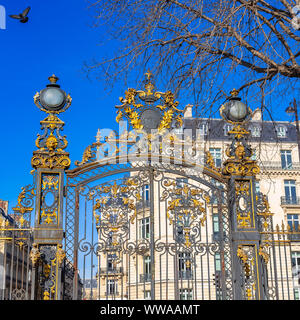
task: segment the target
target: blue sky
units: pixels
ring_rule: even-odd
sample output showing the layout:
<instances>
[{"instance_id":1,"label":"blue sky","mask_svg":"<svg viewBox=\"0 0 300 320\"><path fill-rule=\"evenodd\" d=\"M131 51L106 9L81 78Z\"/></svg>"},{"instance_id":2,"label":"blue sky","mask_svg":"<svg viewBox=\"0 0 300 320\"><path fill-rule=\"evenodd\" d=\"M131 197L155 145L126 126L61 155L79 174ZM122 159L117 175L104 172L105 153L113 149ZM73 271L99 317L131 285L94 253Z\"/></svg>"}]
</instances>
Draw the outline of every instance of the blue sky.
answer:
<instances>
[{"instance_id":1,"label":"blue sky","mask_svg":"<svg viewBox=\"0 0 300 320\"><path fill-rule=\"evenodd\" d=\"M40 122L46 115L39 110L33 103L34 94L44 88L48 81L48 77L54 73L60 78L59 83L64 90L72 96L73 102L69 110L59 117L65 122L64 134L69 142L68 150L71 154L72 164L76 160L80 160L85 147L95 141L95 136L98 128L109 128L114 125L115 113L114 105L119 103L118 97L123 95L125 88L118 88L109 93L104 90L104 82L88 80L82 69L84 62L107 54L111 49L111 44L108 40L104 42L105 32L102 28L92 28L92 12L87 9L87 4L85 0L68 1L48 0L6 1L0 0L0 5L5 7L7 16L6 25L6 30L0 30L1 48L0 62L1 68L1 85L0 96L2 108L1 113L1 132L2 142L0 162L1 170L0 199L9 200L11 208L15 203L21 187L32 182L30 164L32 153L35 149L35 139L40 130ZM15 14L23 11L30 4L29 23L23 24L16 20L8 18L8 14ZM99 47L99 42L106 43Z\"/></svg>"},{"instance_id":2,"label":"blue sky","mask_svg":"<svg viewBox=\"0 0 300 320\"><path fill-rule=\"evenodd\" d=\"M46 117L33 103L34 94L44 88L48 81L48 77L54 73L60 78L59 83L64 90L72 96L73 102L70 108L59 117L65 122L64 132L69 142L68 150L73 164L75 160L80 160L85 147L95 141L95 136L98 128L117 128L115 121L115 105L119 103L119 97L124 95L124 91L128 88L122 83L117 83L111 92L106 91L104 82L88 79L82 69L84 62L94 58L99 59L110 54L119 44L107 38L105 27L92 28L92 11L87 10L87 2L83 0L64 1L52 0L0 0L0 4L6 8L7 24L5 30L0 30L1 48L0 62L1 68L1 88L0 93L1 109L1 155L0 160L1 170L0 199L9 200L11 209L15 204L21 187L32 182L32 177L29 173L32 169L30 164L32 153L35 149L35 139L40 130L40 120ZM23 24L16 20L8 18L8 14L16 14L23 11L30 4L29 23ZM129 85L136 88L135 82Z\"/></svg>"}]
</instances>

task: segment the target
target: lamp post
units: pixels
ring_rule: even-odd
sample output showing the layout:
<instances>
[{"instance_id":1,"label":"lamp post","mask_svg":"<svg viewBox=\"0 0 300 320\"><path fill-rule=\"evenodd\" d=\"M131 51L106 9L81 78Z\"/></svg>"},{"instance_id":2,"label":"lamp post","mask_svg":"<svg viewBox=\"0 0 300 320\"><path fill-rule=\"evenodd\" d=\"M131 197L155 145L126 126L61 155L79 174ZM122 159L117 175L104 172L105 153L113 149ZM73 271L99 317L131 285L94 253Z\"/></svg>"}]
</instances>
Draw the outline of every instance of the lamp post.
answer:
<instances>
[{"instance_id":1,"label":"lamp post","mask_svg":"<svg viewBox=\"0 0 300 320\"><path fill-rule=\"evenodd\" d=\"M256 203L257 199L255 191L255 175L259 172L259 168L255 160L251 160L252 150L247 141L249 133L246 129L247 122L251 119L252 111L238 96L238 90L232 90L231 95L220 109L221 116L227 122L233 124L233 128L228 133L232 137L232 141L226 152L227 158L223 164L223 174L228 180L228 191L230 219L231 228L230 228L232 252L233 288L234 299L241 300L245 299L252 300L261 300L266 299L265 268L262 260L260 256L263 251L261 237L259 230L259 218Z\"/></svg>"},{"instance_id":2,"label":"lamp post","mask_svg":"<svg viewBox=\"0 0 300 320\"><path fill-rule=\"evenodd\" d=\"M46 118L40 122L43 133L38 135L36 142L37 150L33 152L31 163L32 167L36 170L36 205L34 231L34 245L31 254L34 267L34 280L33 287L37 290L32 290L32 299L55 300L59 300L61 293L61 274L65 253L62 248L63 232L63 198L64 176L65 171L70 165L69 154L64 150L68 143L66 137L61 135L64 124L57 115L65 110L71 105L72 98L64 92L57 83L58 79L54 74L48 78L50 82L45 88L35 94L34 98L34 102L38 108L47 114Z\"/></svg>"},{"instance_id":3,"label":"lamp post","mask_svg":"<svg viewBox=\"0 0 300 320\"><path fill-rule=\"evenodd\" d=\"M289 114L294 113L295 115L296 127L297 135L298 153L298 160L300 163L300 131L298 115L297 104L295 97L293 100L293 107L291 104L286 108L285 112Z\"/></svg>"}]
</instances>

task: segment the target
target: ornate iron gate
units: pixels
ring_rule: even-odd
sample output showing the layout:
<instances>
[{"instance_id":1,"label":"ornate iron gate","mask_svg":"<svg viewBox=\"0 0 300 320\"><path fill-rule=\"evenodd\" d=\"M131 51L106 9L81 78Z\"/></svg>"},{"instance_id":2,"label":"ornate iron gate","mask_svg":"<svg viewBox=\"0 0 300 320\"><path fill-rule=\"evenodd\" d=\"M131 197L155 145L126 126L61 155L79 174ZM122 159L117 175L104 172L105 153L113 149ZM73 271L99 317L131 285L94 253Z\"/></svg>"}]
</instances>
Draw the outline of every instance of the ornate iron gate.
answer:
<instances>
[{"instance_id":1,"label":"ornate iron gate","mask_svg":"<svg viewBox=\"0 0 300 320\"><path fill-rule=\"evenodd\" d=\"M80 162L75 162L76 168L68 171L70 163L69 154L63 150L67 147L67 140L60 132L65 124L56 115L70 107L72 99L56 83L58 78L52 75L46 89L35 95L35 104L48 115L41 123L44 133L38 136L36 143L38 150L34 151L32 159L34 183L22 189L13 215L2 220L0 232L0 268L1 299L40 299L49 300L72 299L221 299L293 299L293 285L298 279L294 251L298 246L300 230L275 226L266 196L254 190L255 177L259 170L256 161L251 160L252 151L247 142L248 132L245 127L245 122L231 122L234 126L229 133L233 140L226 151L227 159L221 168L216 168L212 156L202 148L203 144L193 132L177 134L168 130L173 126L179 130L182 125L181 111L171 92L155 92L150 73L147 73L144 90L127 89L118 109L116 120L127 119L133 131L124 130L117 136L112 130L105 138L98 134L96 142L87 147ZM58 93L59 105L47 105L47 90ZM221 109L222 117L229 122L227 115L231 107L230 101L237 99L235 93ZM33 223L30 215L35 206L35 218ZM250 117L251 112L245 109L245 114Z\"/></svg>"},{"instance_id":2,"label":"ornate iron gate","mask_svg":"<svg viewBox=\"0 0 300 320\"><path fill-rule=\"evenodd\" d=\"M33 234L31 226L31 213L33 210L34 204L35 188L34 183L23 188L18 198L17 204L13 209L14 213L10 215L4 213L1 220L0 227L0 281L1 285L0 289L0 300L29 300L32 290L32 265L30 257L30 253L32 246L33 238Z\"/></svg>"},{"instance_id":3,"label":"ornate iron gate","mask_svg":"<svg viewBox=\"0 0 300 320\"><path fill-rule=\"evenodd\" d=\"M74 263L75 274L73 298L96 299L232 299L231 249L229 241L229 220L227 206L226 186L222 183L217 185L212 182L217 178L193 169L170 165L145 166L145 162L135 163L135 168L128 168L117 165L108 167L100 165L92 171L92 176L85 170L88 163L80 169L68 172L67 197L67 222L70 232L66 231L66 253L67 261ZM108 176L114 180L106 181ZM97 181L92 181L96 175Z\"/></svg>"}]
</instances>

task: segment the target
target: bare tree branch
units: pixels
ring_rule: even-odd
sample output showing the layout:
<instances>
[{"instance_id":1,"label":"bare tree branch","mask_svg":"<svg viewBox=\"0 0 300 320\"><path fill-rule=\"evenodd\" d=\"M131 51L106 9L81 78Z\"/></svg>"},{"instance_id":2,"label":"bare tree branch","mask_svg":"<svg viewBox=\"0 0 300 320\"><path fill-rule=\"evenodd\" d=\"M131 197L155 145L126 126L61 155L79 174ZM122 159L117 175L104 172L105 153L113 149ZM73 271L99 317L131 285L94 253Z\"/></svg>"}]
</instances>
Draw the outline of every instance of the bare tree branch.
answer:
<instances>
[{"instance_id":1,"label":"bare tree branch","mask_svg":"<svg viewBox=\"0 0 300 320\"><path fill-rule=\"evenodd\" d=\"M206 104L200 109L204 112L211 112L212 104L217 103L216 96L220 100L222 95L216 95L216 90L227 90L228 84L236 82L235 86L252 97L263 95L261 99L275 90L287 91L299 86L300 70L300 62L299 31L294 29L291 22L296 17L293 8L297 3L293 0L189 0L91 0L90 8L96 12L95 22L100 22L111 31L112 36L122 41L124 45L119 47L119 53L96 62L86 64L87 73L103 72L110 83L136 72L142 73L149 68L157 74L161 74L161 78L178 93L183 92L193 94L195 105Z\"/></svg>"}]
</instances>

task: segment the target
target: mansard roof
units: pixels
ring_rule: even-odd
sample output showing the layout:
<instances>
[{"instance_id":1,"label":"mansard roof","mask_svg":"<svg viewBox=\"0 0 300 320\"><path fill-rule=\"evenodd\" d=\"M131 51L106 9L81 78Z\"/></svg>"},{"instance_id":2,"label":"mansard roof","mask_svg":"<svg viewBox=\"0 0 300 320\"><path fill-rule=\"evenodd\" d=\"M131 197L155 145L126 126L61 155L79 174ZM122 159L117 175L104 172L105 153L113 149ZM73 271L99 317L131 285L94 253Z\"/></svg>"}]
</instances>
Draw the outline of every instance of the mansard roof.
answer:
<instances>
[{"instance_id":1,"label":"mansard roof","mask_svg":"<svg viewBox=\"0 0 300 320\"><path fill-rule=\"evenodd\" d=\"M254 127L258 127L260 131L260 137L255 137L250 134L249 139L251 141L273 142L276 143L280 142L297 143L297 135L296 128L295 124L285 121L250 121L247 126L248 130L252 131ZM186 118L183 125L184 129L193 129L193 131L200 128L201 124L207 124L207 133L205 136L205 140L230 140L230 137L226 133L226 125L229 124L222 119L191 118ZM277 130L285 130L285 137L277 137Z\"/></svg>"}]
</instances>

